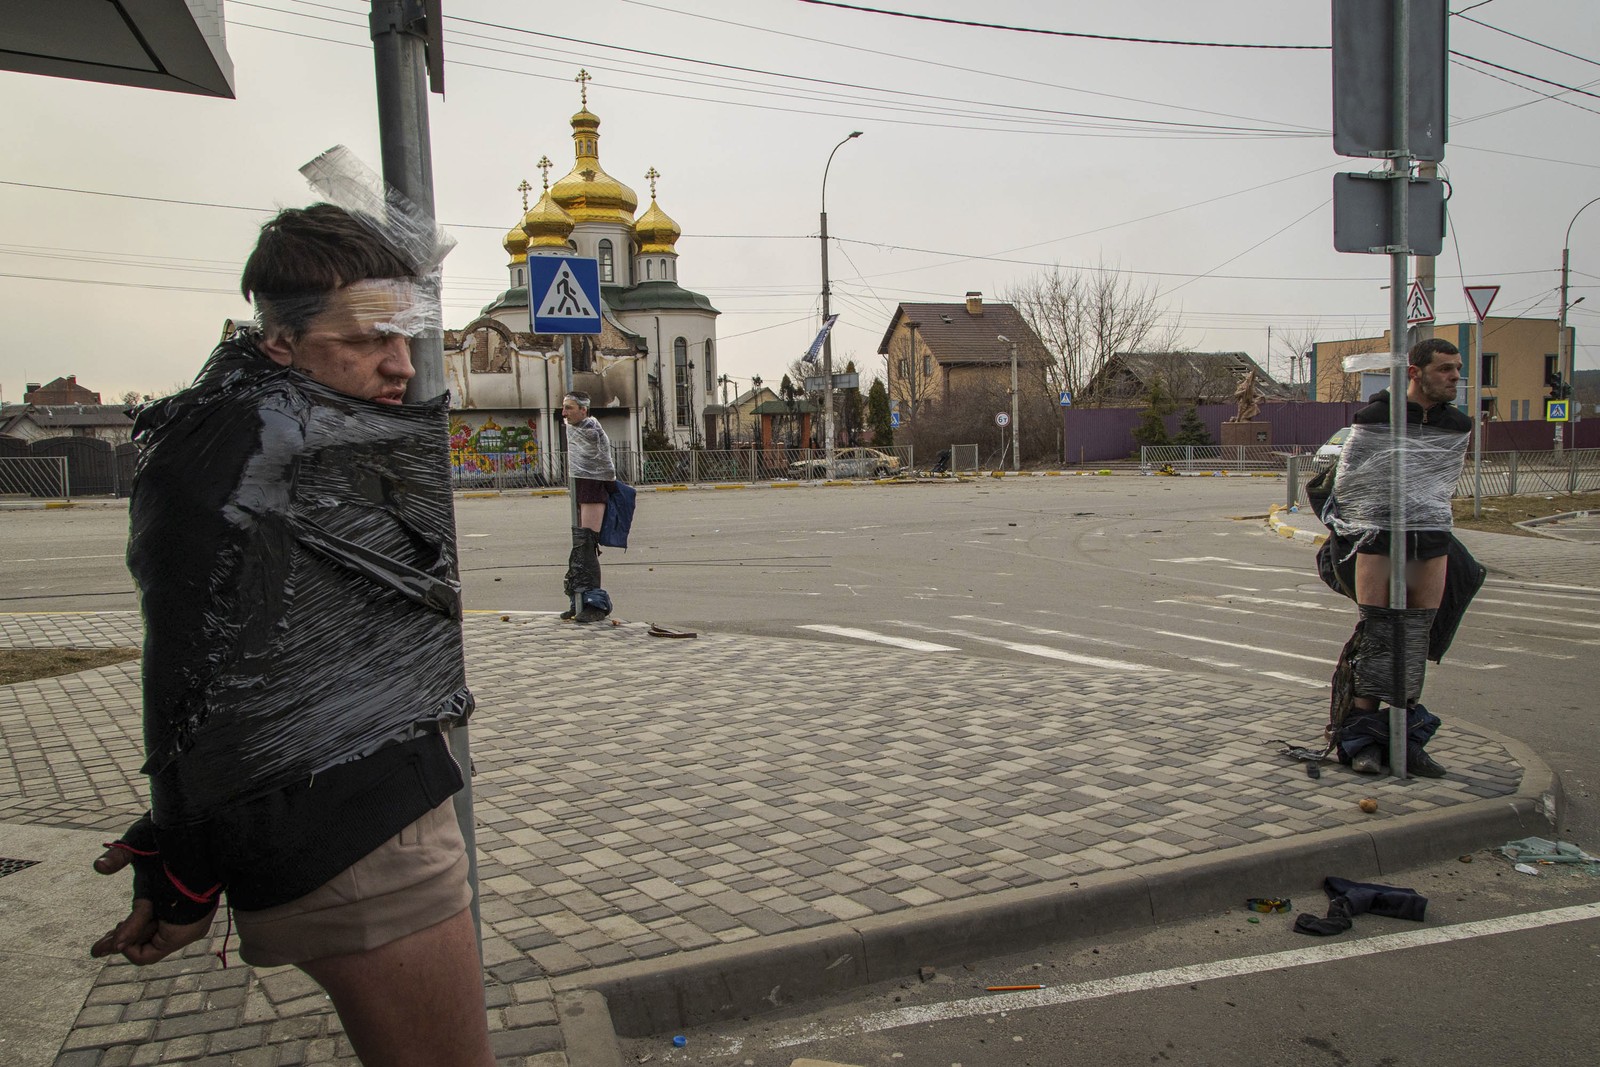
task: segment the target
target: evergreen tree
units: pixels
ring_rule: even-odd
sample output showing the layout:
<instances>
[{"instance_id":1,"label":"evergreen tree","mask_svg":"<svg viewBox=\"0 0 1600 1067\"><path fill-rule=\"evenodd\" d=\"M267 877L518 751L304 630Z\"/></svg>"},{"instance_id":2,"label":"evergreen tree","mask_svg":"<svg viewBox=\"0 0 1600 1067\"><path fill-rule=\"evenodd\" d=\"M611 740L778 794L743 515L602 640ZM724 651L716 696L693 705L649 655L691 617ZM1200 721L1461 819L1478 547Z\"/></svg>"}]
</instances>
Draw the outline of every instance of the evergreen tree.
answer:
<instances>
[{"instance_id":1,"label":"evergreen tree","mask_svg":"<svg viewBox=\"0 0 1600 1067\"><path fill-rule=\"evenodd\" d=\"M1148 403L1141 416L1139 423L1131 432L1135 441L1144 446L1157 446L1170 444L1170 440L1164 422L1165 417L1175 409L1160 382L1156 381L1151 384Z\"/></svg>"},{"instance_id":2,"label":"evergreen tree","mask_svg":"<svg viewBox=\"0 0 1600 1067\"><path fill-rule=\"evenodd\" d=\"M873 433L873 444L880 448L892 445L894 441L894 431L891 420L889 398L883 378L878 378L873 380L869 390L866 404L867 410L866 420Z\"/></svg>"},{"instance_id":3,"label":"evergreen tree","mask_svg":"<svg viewBox=\"0 0 1600 1067\"><path fill-rule=\"evenodd\" d=\"M1173 439L1174 444L1183 445L1204 446L1212 444L1209 433L1198 414L1197 407L1191 404L1184 412L1176 434Z\"/></svg>"}]
</instances>

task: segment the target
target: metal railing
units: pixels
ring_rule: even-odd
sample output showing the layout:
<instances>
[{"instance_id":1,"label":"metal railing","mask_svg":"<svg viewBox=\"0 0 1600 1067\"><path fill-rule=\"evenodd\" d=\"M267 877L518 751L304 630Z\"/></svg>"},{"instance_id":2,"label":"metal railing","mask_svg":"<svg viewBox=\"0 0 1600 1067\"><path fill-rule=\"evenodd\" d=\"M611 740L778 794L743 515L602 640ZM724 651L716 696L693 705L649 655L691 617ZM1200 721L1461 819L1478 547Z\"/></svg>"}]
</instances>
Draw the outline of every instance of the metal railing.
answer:
<instances>
[{"instance_id":1,"label":"metal railing","mask_svg":"<svg viewBox=\"0 0 1600 1067\"><path fill-rule=\"evenodd\" d=\"M1472 498L1476 487L1483 497L1546 493L1569 494L1600 491L1600 449L1570 449L1559 453L1551 451L1511 451L1482 453L1480 466L1475 467L1472 457L1468 457L1453 489L1453 498ZM1288 505L1298 504L1301 495L1300 484L1315 475L1303 453L1289 467Z\"/></svg>"},{"instance_id":2,"label":"metal railing","mask_svg":"<svg viewBox=\"0 0 1600 1067\"><path fill-rule=\"evenodd\" d=\"M1307 452L1297 453L1293 447L1262 445L1163 445L1159 446L1142 446L1140 450L1140 467L1145 470L1159 470L1169 467L1174 471L1187 472L1286 470L1289 455L1302 456L1301 465L1303 471Z\"/></svg>"},{"instance_id":3,"label":"metal railing","mask_svg":"<svg viewBox=\"0 0 1600 1067\"><path fill-rule=\"evenodd\" d=\"M23 496L33 499L71 499L71 490L68 460L66 456L34 456L30 457L0 457L0 496Z\"/></svg>"},{"instance_id":4,"label":"metal railing","mask_svg":"<svg viewBox=\"0 0 1600 1067\"><path fill-rule=\"evenodd\" d=\"M633 485L722 484L785 480L813 480L827 476L825 450L776 447L767 448L662 450L643 452L613 446L613 459L619 478ZM452 483L457 490L485 489L565 488L567 476L565 453L476 453L456 457L452 467ZM889 477L912 468L912 446L892 446L874 451L889 457L885 459L848 448L837 449L833 476L842 479Z\"/></svg>"}]
</instances>

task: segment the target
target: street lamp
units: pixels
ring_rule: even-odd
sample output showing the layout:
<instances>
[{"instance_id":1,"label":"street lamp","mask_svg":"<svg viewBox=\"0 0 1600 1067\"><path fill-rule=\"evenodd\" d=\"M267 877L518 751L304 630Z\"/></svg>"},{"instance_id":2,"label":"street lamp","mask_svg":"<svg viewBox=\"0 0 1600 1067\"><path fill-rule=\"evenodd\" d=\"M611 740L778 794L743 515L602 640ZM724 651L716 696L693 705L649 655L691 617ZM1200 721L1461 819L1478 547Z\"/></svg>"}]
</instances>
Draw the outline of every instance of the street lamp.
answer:
<instances>
[{"instance_id":1,"label":"street lamp","mask_svg":"<svg viewBox=\"0 0 1600 1067\"><path fill-rule=\"evenodd\" d=\"M1011 410L1012 468L1014 472L1020 470L1018 435L1019 426L1018 371L1017 343L1004 335L997 335L997 340L1009 345L1011 370Z\"/></svg>"},{"instance_id":2,"label":"street lamp","mask_svg":"<svg viewBox=\"0 0 1600 1067\"><path fill-rule=\"evenodd\" d=\"M863 135L861 131L854 131L835 145L829 155L822 179L820 225L822 288L821 296L823 321L825 326L830 313L830 288L828 264L828 245L826 199L827 178L833 156L844 144ZM824 338L823 349L825 468L831 478L835 459L831 343L831 330Z\"/></svg>"},{"instance_id":3,"label":"street lamp","mask_svg":"<svg viewBox=\"0 0 1600 1067\"><path fill-rule=\"evenodd\" d=\"M1568 339L1567 314L1570 306L1567 299L1568 291L1570 240L1571 229L1584 210L1600 201L1598 196L1580 207L1569 222L1564 239L1562 263L1558 336L1558 369L1563 381L1570 386L1574 379L1574 353ZM1563 444L1563 423L1557 422L1555 426L1555 448L1559 453Z\"/></svg>"}]
</instances>

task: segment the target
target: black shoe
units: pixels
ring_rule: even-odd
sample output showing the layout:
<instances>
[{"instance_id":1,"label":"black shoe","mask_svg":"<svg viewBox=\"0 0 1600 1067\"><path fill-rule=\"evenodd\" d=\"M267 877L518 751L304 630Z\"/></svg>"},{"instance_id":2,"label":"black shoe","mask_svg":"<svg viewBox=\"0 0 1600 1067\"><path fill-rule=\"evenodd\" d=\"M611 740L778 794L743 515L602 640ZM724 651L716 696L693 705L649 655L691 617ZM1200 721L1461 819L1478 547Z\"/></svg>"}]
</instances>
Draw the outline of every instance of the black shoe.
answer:
<instances>
[{"instance_id":1,"label":"black shoe","mask_svg":"<svg viewBox=\"0 0 1600 1067\"><path fill-rule=\"evenodd\" d=\"M1380 746L1372 745L1357 753L1352 759L1352 769L1358 773L1366 775L1377 775L1383 773L1384 768Z\"/></svg>"},{"instance_id":2,"label":"black shoe","mask_svg":"<svg viewBox=\"0 0 1600 1067\"><path fill-rule=\"evenodd\" d=\"M1407 772L1413 776L1432 778L1443 778L1447 773L1446 769L1423 750L1418 749L1408 752L1407 761Z\"/></svg>"},{"instance_id":3,"label":"black shoe","mask_svg":"<svg viewBox=\"0 0 1600 1067\"><path fill-rule=\"evenodd\" d=\"M560 613L559 618L562 620L570 620L574 619L576 613L570 608Z\"/></svg>"},{"instance_id":4,"label":"black shoe","mask_svg":"<svg viewBox=\"0 0 1600 1067\"><path fill-rule=\"evenodd\" d=\"M574 621L578 623L595 623L607 619L608 613L586 604L574 617Z\"/></svg>"}]
</instances>

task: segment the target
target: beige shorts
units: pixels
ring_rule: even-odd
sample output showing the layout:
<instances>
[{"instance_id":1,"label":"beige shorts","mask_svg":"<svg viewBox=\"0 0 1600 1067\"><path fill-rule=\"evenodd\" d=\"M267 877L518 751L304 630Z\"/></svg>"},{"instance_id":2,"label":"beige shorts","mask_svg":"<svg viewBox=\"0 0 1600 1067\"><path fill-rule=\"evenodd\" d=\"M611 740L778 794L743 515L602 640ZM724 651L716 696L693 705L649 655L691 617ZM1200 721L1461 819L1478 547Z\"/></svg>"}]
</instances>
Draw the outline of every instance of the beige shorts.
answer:
<instances>
[{"instance_id":1,"label":"beige shorts","mask_svg":"<svg viewBox=\"0 0 1600 1067\"><path fill-rule=\"evenodd\" d=\"M323 885L294 901L267 909L233 912L239 939L239 957L252 966L279 966L371 950L450 918L469 905L471 897L465 845L449 799Z\"/></svg>"}]
</instances>

